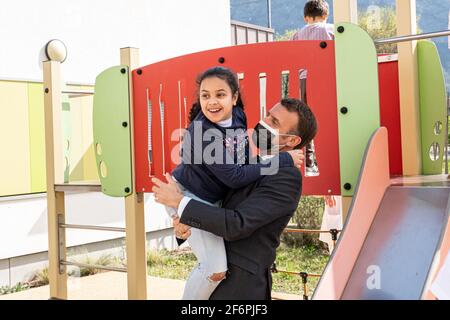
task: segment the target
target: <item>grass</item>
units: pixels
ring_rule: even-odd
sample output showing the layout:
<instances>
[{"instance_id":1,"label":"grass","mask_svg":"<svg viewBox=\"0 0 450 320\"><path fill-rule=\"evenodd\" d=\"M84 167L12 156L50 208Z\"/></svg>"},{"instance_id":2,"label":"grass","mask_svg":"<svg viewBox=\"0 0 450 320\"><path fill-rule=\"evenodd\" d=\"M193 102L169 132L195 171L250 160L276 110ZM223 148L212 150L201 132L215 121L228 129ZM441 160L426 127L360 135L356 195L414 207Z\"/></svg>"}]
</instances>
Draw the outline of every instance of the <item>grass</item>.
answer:
<instances>
[{"instance_id":1,"label":"grass","mask_svg":"<svg viewBox=\"0 0 450 320\"><path fill-rule=\"evenodd\" d=\"M189 250L183 249L185 250L170 251L164 250L158 251L149 251L147 254L147 258L148 274L151 276L173 279L186 280L190 271L196 264L196 259L193 253Z\"/></svg>"},{"instance_id":2,"label":"grass","mask_svg":"<svg viewBox=\"0 0 450 320\"><path fill-rule=\"evenodd\" d=\"M9 294L26 290L30 288L27 284L23 283L19 283L12 287L6 286L1 286L0 289L0 295L2 295Z\"/></svg>"},{"instance_id":3,"label":"grass","mask_svg":"<svg viewBox=\"0 0 450 320\"><path fill-rule=\"evenodd\" d=\"M322 249L318 249L314 246L289 247L283 244L282 244L277 251L276 265L278 270L281 270L297 272L305 272L309 274L322 274L329 257ZM303 296L303 285L300 276L280 273L273 273L273 291L298 294ZM310 298L318 282L319 278L313 277L308 277L307 289L308 290L307 294Z\"/></svg>"},{"instance_id":4,"label":"grass","mask_svg":"<svg viewBox=\"0 0 450 320\"><path fill-rule=\"evenodd\" d=\"M170 251L163 250L158 252L154 251L148 252L147 257L148 272L151 276L174 279L186 280L191 270L197 262L191 250ZM290 247L283 245L277 250L277 269L282 270L298 272L305 272L313 274L321 274L328 260L328 255L321 250L313 246L301 247ZM300 276L296 275L290 275L279 273L273 274L273 291L303 295L303 287ZM318 282L318 278L308 278L308 295L311 296Z\"/></svg>"}]
</instances>

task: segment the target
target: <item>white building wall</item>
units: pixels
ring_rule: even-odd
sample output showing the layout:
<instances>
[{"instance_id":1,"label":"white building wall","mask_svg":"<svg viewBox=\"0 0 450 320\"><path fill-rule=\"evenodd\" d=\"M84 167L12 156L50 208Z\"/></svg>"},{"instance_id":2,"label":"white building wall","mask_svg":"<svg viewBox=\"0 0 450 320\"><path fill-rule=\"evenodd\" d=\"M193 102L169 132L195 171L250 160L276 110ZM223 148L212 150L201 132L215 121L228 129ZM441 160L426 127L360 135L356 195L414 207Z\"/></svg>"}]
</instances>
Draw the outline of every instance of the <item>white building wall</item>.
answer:
<instances>
[{"instance_id":1,"label":"white building wall","mask_svg":"<svg viewBox=\"0 0 450 320\"><path fill-rule=\"evenodd\" d=\"M47 206L45 194L26 196L20 196L0 199L0 260L20 256L41 252L48 250ZM66 223L73 224L93 225L117 227L125 227L125 211L123 198L112 198L96 192L94 193L82 193L66 194L65 200L66 216ZM146 232L156 231L171 228L171 220L167 215L162 205L155 203L152 194L145 194L145 216ZM66 234L66 245L70 247L96 242L124 237L124 233L73 229L67 229ZM153 243L151 247L160 248L176 248L176 243L172 241L165 241L161 243Z\"/></svg>"},{"instance_id":2,"label":"white building wall","mask_svg":"<svg viewBox=\"0 0 450 320\"><path fill-rule=\"evenodd\" d=\"M141 49L141 64L146 65L153 62L187 53L230 45L230 7L229 0L100 0L42 0L36 1L22 0L0 2L0 40L2 44L0 51L0 78L42 80L40 57L42 47L51 39L57 38L63 41L68 49L68 57L62 69L66 81L78 83L94 83L96 75L108 67L119 64L119 48L131 46Z\"/></svg>"}]
</instances>

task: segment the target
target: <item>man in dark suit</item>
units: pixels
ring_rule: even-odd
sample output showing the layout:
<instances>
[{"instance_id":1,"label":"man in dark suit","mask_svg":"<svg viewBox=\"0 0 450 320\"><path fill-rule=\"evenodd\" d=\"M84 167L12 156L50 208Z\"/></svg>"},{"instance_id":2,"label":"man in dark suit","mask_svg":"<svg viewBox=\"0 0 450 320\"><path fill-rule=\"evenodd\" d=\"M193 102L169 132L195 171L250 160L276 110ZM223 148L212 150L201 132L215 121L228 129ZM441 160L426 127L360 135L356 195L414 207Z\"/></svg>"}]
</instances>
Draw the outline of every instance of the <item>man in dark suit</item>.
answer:
<instances>
[{"instance_id":1,"label":"man in dark suit","mask_svg":"<svg viewBox=\"0 0 450 320\"><path fill-rule=\"evenodd\" d=\"M257 300L270 299L272 280L270 268L275 260L276 250L280 243L280 236L296 209L301 195L302 178L299 169L295 167L279 168L275 174L261 176L260 180L245 187L235 190L231 190L224 200L221 208L211 206L184 196L179 190L170 175L166 175L168 183L153 178L156 202L176 208L181 218L174 220L175 233L178 239L187 239L190 234L190 227L201 229L215 234L224 238L227 253L228 269L226 277L213 293L210 299L246 299ZM301 149L313 139L317 131L317 124L313 114L306 104L296 99L284 99L270 110L268 116L255 129L256 133L268 129L271 139L262 142L261 137L255 141L263 155L268 153L264 145L273 152ZM278 133L270 134L271 129L276 129Z\"/></svg>"}]
</instances>

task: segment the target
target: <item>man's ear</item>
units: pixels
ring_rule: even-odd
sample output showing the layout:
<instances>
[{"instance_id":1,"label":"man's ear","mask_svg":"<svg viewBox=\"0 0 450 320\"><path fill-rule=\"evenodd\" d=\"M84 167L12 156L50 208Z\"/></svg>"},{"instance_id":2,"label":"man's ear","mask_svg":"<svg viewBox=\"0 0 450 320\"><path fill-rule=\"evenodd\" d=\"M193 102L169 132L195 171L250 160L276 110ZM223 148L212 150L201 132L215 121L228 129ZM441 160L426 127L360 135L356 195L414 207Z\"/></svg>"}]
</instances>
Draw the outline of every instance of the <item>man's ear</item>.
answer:
<instances>
[{"instance_id":1,"label":"man's ear","mask_svg":"<svg viewBox=\"0 0 450 320\"><path fill-rule=\"evenodd\" d=\"M294 148L299 145L302 141L301 137L297 136L292 136L289 140L287 144L288 145L293 148Z\"/></svg>"}]
</instances>

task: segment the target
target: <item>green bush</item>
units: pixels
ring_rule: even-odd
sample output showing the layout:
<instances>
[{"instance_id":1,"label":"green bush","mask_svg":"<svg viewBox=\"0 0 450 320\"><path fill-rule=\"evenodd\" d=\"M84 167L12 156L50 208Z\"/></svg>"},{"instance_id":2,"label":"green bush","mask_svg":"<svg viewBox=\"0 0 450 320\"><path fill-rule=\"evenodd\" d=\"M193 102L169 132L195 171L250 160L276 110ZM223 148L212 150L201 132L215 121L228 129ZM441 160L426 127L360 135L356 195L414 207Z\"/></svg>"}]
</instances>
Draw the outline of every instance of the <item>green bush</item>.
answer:
<instances>
[{"instance_id":1,"label":"green bush","mask_svg":"<svg viewBox=\"0 0 450 320\"><path fill-rule=\"evenodd\" d=\"M301 198L297 209L290 223L290 227L304 229L320 230L321 226L324 209L324 201L323 197L307 196ZM287 245L292 247L307 246L314 246L320 249L325 249L326 247L319 239L319 234L299 233L283 233L281 240Z\"/></svg>"}]
</instances>

